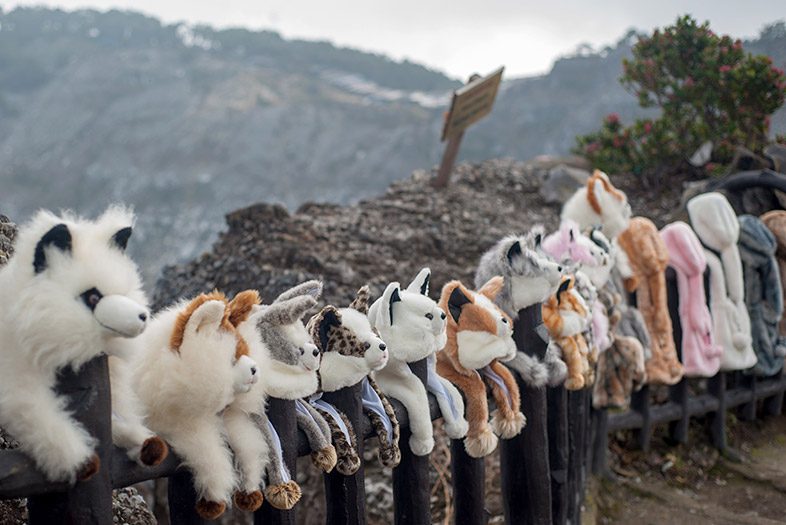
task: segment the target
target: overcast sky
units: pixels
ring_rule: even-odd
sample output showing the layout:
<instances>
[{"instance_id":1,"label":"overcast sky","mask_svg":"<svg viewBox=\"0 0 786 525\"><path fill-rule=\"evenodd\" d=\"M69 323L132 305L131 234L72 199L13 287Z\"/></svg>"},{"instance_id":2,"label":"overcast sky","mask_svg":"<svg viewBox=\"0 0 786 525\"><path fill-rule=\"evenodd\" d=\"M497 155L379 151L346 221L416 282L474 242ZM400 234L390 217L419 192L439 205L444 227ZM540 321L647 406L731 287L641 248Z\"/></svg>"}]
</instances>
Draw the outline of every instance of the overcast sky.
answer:
<instances>
[{"instance_id":1,"label":"overcast sky","mask_svg":"<svg viewBox=\"0 0 786 525\"><path fill-rule=\"evenodd\" d=\"M714 31L740 37L755 36L765 24L786 18L786 0L658 0L645 2L632 0L565 0L561 1L503 0L385 0L36 0L0 0L4 10L19 5L45 5L70 9L89 7L103 10L117 8L138 10L170 22L206 23L217 27L240 26L257 29L274 29L289 37L329 40L337 44L386 54L396 59L408 58L462 78L475 71L485 73L502 64L506 66L508 76L530 75L547 71L556 57L571 52L581 43L589 43L596 47L613 43L630 27L647 30L670 23L680 14L689 13L701 20L709 19Z\"/></svg>"}]
</instances>

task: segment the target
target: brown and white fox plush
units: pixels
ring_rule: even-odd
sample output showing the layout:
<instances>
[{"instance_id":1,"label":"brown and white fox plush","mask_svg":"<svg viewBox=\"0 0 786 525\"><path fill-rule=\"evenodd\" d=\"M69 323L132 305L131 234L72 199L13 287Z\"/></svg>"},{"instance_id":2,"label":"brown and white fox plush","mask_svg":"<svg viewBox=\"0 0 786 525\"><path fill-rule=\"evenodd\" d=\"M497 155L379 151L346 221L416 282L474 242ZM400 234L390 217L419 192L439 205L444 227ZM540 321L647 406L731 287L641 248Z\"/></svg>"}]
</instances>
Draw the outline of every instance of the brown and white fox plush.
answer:
<instances>
[{"instance_id":1,"label":"brown and white fox plush","mask_svg":"<svg viewBox=\"0 0 786 525\"><path fill-rule=\"evenodd\" d=\"M561 283L556 293L551 296L542 306L542 316L544 324L548 330L552 340L550 344L557 345L568 368L568 376L565 382L566 390L580 390L590 383L592 373L588 362L589 349L583 333L586 329L588 323L586 302L574 288L575 280L574 276L566 276Z\"/></svg>"},{"instance_id":2,"label":"brown and white fox plush","mask_svg":"<svg viewBox=\"0 0 786 525\"><path fill-rule=\"evenodd\" d=\"M511 360L516 354L516 347L512 338L513 330L511 318L494 303L504 284L503 277L497 276L492 278L476 292L471 291L458 281L449 282L443 288L439 305L447 313L447 343L443 351L437 354L437 373L454 384L464 393L466 401L466 417L469 427L464 443L468 455L478 458L483 457L494 451L498 443L498 437L511 438L520 432L526 421L520 410L520 393L513 375L501 362ZM486 388L489 387L497 408L493 413L490 425Z\"/></svg>"}]
</instances>

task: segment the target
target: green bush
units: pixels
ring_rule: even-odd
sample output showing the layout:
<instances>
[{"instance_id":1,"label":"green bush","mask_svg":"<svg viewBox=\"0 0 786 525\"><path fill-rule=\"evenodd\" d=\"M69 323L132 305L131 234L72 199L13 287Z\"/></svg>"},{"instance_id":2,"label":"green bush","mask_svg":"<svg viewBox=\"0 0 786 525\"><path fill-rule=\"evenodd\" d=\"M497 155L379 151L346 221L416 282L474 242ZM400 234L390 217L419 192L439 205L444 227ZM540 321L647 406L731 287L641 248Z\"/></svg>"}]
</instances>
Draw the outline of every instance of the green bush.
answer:
<instances>
[{"instance_id":1,"label":"green bush","mask_svg":"<svg viewBox=\"0 0 786 525\"><path fill-rule=\"evenodd\" d=\"M632 59L623 61L623 74L620 80L624 87L637 96L640 107L661 109L660 116L654 119L641 119L626 128L616 114L607 115L599 131L577 137L576 153L586 156L594 166L612 173L631 173L651 178L679 172L687 168L687 160L698 147L710 139L714 145L711 162L704 167L711 172L732 159L735 146L740 145L759 153L766 143L769 127L769 116L783 104L786 93L786 78L783 71L773 65L769 56L746 54L740 40L733 40L728 36L719 36L710 30L708 22L700 25L691 16L682 16L674 25L655 31L650 37L641 37L632 50Z\"/></svg>"}]
</instances>

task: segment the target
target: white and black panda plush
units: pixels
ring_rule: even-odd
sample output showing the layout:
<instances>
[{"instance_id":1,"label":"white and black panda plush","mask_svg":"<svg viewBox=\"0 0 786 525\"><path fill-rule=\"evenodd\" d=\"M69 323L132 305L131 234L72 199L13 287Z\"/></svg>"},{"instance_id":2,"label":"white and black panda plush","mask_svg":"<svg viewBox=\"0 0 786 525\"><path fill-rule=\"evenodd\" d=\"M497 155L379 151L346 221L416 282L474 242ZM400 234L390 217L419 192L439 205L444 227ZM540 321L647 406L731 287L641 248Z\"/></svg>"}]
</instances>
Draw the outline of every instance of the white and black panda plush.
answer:
<instances>
[{"instance_id":1,"label":"white and black panda plush","mask_svg":"<svg viewBox=\"0 0 786 525\"><path fill-rule=\"evenodd\" d=\"M94 222L69 214L59 216L43 210L19 230L13 257L0 272L0 385L0 424L20 441L22 449L30 454L44 474L51 480L87 479L99 469L99 463L94 451L94 439L65 409L66 401L54 391L58 371L66 367L77 369L96 356L109 351L117 338L132 338L142 333L147 324L149 314L136 266L124 251L132 229L133 215L122 207L111 207ZM159 457L166 452L157 447ZM143 432L145 440L153 435Z\"/></svg>"},{"instance_id":2,"label":"white and black panda plush","mask_svg":"<svg viewBox=\"0 0 786 525\"><path fill-rule=\"evenodd\" d=\"M446 432L451 439L462 439L466 435L468 424L464 417L464 405L460 393L451 383L436 374L436 353L442 350L447 341L446 326L446 314L428 295L430 276L430 268L423 268L407 288L401 289L398 282L390 283L381 297L371 305L368 316L371 323L388 345L389 359L385 367L374 374L375 379L385 393L401 401L408 412L411 432L409 445L414 454L423 456L430 453L434 447L433 431L427 394L427 389L435 395L444 419ZM409 367L408 363L416 361L427 358L428 379L426 387Z\"/></svg>"}]
</instances>

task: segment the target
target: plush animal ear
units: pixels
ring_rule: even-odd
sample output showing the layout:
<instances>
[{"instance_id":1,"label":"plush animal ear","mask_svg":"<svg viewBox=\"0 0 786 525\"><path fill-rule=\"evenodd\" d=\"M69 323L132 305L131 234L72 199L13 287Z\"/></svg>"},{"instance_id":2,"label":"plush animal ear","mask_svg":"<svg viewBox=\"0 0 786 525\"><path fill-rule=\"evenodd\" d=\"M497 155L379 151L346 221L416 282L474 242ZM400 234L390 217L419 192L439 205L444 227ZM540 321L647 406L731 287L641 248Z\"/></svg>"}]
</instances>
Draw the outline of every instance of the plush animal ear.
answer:
<instances>
[{"instance_id":1,"label":"plush animal ear","mask_svg":"<svg viewBox=\"0 0 786 525\"><path fill-rule=\"evenodd\" d=\"M429 292L430 279L431 273L429 268L423 268L414 279L407 288L406 290L414 293L418 293L427 297Z\"/></svg>"},{"instance_id":2,"label":"plush animal ear","mask_svg":"<svg viewBox=\"0 0 786 525\"><path fill-rule=\"evenodd\" d=\"M257 290L245 290L236 295L229 304L229 320L232 325L236 327L248 319L252 312L253 306L261 304L260 296Z\"/></svg>"},{"instance_id":3,"label":"plush animal ear","mask_svg":"<svg viewBox=\"0 0 786 525\"><path fill-rule=\"evenodd\" d=\"M448 300L448 308L453 319L457 323L458 323L461 312L463 306L472 302L467 296L462 288L462 286L458 285L452 291Z\"/></svg>"},{"instance_id":4,"label":"plush animal ear","mask_svg":"<svg viewBox=\"0 0 786 525\"><path fill-rule=\"evenodd\" d=\"M575 242L575 236L574 231L572 227L569 227L568 230L569 236L569 240L571 243Z\"/></svg>"},{"instance_id":5,"label":"plush animal ear","mask_svg":"<svg viewBox=\"0 0 786 525\"><path fill-rule=\"evenodd\" d=\"M321 295L323 287L322 282L317 280L311 280L300 284L284 292L278 296L274 302L283 301L299 296L304 295L312 296L314 299L318 299Z\"/></svg>"},{"instance_id":6,"label":"plush animal ear","mask_svg":"<svg viewBox=\"0 0 786 525\"><path fill-rule=\"evenodd\" d=\"M369 306L370 298L370 291L369 286L365 285L357 291L355 298L349 306L363 314L367 314Z\"/></svg>"},{"instance_id":7,"label":"plush animal ear","mask_svg":"<svg viewBox=\"0 0 786 525\"><path fill-rule=\"evenodd\" d=\"M561 301L561 295L568 290L569 290L572 284L572 278L568 277L561 282L559 286L556 294L557 298L558 305Z\"/></svg>"},{"instance_id":8,"label":"plush animal ear","mask_svg":"<svg viewBox=\"0 0 786 525\"><path fill-rule=\"evenodd\" d=\"M46 250L50 248L55 248L65 253L70 253L72 249L72 237L67 225L62 223L53 227L46 233L42 237L38 242L35 248L33 266L36 274L40 273L47 268Z\"/></svg>"},{"instance_id":9,"label":"plush animal ear","mask_svg":"<svg viewBox=\"0 0 786 525\"><path fill-rule=\"evenodd\" d=\"M513 263L513 259L521 255L522 253L521 245L519 240L516 240L510 247L507 252L507 259L509 263ZM538 245L539 243L540 235L536 237Z\"/></svg>"},{"instance_id":10,"label":"plush animal ear","mask_svg":"<svg viewBox=\"0 0 786 525\"><path fill-rule=\"evenodd\" d=\"M502 291L504 284L504 278L501 276L494 276L485 283L478 291L478 292L486 297L492 301L494 301L498 295Z\"/></svg>"},{"instance_id":11,"label":"plush animal ear","mask_svg":"<svg viewBox=\"0 0 786 525\"><path fill-rule=\"evenodd\" d=\"M392 290L388 302L388 310L390 322L391 326L393 323L393 305L397 302L401 302L401 298L400 296L398 286Z\"/></svg>"},{"instance_id":12,"label":"plush animal ear","mask_svg":"<svg viewBox=\"0 0 786 525\"><path fill-rule=\"evenodd\" d=\"M125 227L119 230L112 236L111 241L114 246L118 247L121 251L125 251L127 246L128 241L133 231L133 228L129 226L130 227Z\"/></svg>"},{"instance_id":13,"label":"plush animal ear","mask_svg":"<svg viewBox=\"0 0 786 525\"><path fill-rule=\"evenodd\" d=\"M259 323L271 324L277 326L293 324L301 319L305 313L312 309L317 303L316 299L310 295L299 295L283 301L276 301L263 309L259 317Z\"/></svg>"},{"instance_id":14,"label":"plush animal ear","mask_svg":"<svg viewBox=\"0 0 786 525\"><path fill-rule=\"evenodd\" d=\"M190 302L177 316L173 330L170 337L170 349L178 353L185 338L186 332L195 333L201 330L209 328L219 329L223 323L227 314L227 302L220 300L210 299L208 295L203 294Z\"/></svg>"},{"instance_id":15,"label":"plush animal ear","mask_svg":"<svg viewBox=\"0 0 786 525\"><path fill-rule=\"evenodd\" d=\"M535 235L534 244L534 245L536 249L540 247L542 243L542 233L538 233Z\"/></svg>"},{"instance_id":16,"label":"plush animal ear","mask_svg":"<svg viewBox=\"0 0 786 525\"><path fill-rule=\"evenodd\" d=\"M319 312L315 318L316 320L316 333L314 338L322 352L326 352L329 338L330 330L341 326L342 322L340 313L334 306L328 305Z\"/></svg>"}]
</instances>

